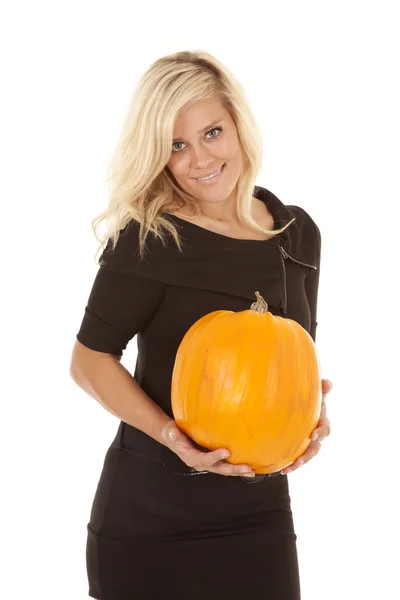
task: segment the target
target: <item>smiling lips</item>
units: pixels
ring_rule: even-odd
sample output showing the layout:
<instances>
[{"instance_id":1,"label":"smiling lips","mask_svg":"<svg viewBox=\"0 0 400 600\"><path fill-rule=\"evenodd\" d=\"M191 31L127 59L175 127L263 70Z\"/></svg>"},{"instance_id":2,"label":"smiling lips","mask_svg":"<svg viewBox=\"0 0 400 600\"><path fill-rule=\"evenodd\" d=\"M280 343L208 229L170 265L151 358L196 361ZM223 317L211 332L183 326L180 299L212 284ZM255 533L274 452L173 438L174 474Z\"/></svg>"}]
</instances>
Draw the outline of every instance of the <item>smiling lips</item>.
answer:
<instances>
[{"instance_id":1,"label":"smiling lips","mask_svg":"<svg viewBox=\"0 0 400 600\"><path fill-rule=\"evenodd\" d=\"M195 178L196 181L200 182L204 182L218 178L218 177L222 171L224 166L225 166L225 162L218 171L215 171L209 175L201 178Z\"/></svg>"}]
</instances>

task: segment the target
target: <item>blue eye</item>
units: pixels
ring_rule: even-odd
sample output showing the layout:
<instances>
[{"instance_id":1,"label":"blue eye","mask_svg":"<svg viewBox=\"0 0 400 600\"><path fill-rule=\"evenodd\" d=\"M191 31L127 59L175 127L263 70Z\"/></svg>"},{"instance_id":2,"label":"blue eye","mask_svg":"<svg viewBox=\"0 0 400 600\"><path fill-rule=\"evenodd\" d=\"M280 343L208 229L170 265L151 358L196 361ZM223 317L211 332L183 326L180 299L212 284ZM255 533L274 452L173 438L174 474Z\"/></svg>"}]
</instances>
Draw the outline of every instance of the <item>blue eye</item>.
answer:
<instances>
[{"instance_id":1,"label":"blue eye","mask_svg":"<svg viewBox=\"0 0 400 600\"><path fill-rule=\"evenodd\" d=\"M214 139L218 137L219 137L220 131L221 133L223 129L222 126L216 126L218 127L214 127L205 134L207 135L211 133L211 132L216 131L218 132L218 134L213 136L210 138L208 139ZM178 144L183 144L183 142L175 142L173 145L173 147L177 145ZM182 151L182 149L180 150L174 150L173 148L173 153L177 153Z\"/></svg>"}]
</instances>

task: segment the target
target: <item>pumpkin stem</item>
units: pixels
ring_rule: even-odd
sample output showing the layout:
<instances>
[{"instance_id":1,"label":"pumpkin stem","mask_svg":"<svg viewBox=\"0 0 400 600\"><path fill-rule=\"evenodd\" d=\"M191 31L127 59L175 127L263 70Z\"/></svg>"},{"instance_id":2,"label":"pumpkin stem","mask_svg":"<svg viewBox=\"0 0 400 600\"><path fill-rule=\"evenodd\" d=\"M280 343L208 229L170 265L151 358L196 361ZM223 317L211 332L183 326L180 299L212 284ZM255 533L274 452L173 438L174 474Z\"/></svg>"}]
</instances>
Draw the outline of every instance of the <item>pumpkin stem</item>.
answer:
<instances>
[{"instance_id":1,"label":"pumpkin stem","mask_svg":"<svg viewBox=\"0 0 400 600\"><path fill-rule=\"evenodd\" d=\"M255 312L264 313L268 312L268 305L261 295L260 295L258 291L255 292L255 294L257 299L258 300L251 305L251 310L254 310Z\"/></svg>"}]
</instances>

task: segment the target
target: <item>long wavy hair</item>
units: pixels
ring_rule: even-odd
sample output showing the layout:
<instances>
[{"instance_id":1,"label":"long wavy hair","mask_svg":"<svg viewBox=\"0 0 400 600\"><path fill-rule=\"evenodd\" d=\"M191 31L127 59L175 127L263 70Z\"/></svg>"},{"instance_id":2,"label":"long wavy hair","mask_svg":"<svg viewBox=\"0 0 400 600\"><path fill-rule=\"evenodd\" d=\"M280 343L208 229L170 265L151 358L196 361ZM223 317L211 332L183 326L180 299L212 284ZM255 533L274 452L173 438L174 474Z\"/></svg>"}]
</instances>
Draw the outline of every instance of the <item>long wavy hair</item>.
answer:
<instances>
[{"instance_id":1,"label":"long wavy hair","mask_svg":"<svg viewBox=\"0 0 400 600\"><path fill-rule=\"evenodd\" d=\"M116 246L121 230L133 220L139 224L139 243L140 257L144 256L146 239L150 231L166 245L169 232L182 253L181 241L176 227L165 215L187 206L196 214L202 214L201 207L196 199L182 190L167 167L172 151L174 124L180 110L193 102L204 99L217 99L229 112L235 123L243 156L243 168L236 186L236 207L239 221L253 230L274 236L279 234L291 224L294 219L280 229L270 230L262 228L252 219L251 210L255 181L262 164L262 141L260 131L249 105L243 87L228 68L209 53L202 51L183 51L162 57L153 63L142 76L133 93L117 144L110 161L106 183L109 189L108 207L92 220L92 228L100 246L96 253L111 239L113 250ZM98 228L104 220L108 226L103 236L98 234Z\"/></svg>"}]
</instances>

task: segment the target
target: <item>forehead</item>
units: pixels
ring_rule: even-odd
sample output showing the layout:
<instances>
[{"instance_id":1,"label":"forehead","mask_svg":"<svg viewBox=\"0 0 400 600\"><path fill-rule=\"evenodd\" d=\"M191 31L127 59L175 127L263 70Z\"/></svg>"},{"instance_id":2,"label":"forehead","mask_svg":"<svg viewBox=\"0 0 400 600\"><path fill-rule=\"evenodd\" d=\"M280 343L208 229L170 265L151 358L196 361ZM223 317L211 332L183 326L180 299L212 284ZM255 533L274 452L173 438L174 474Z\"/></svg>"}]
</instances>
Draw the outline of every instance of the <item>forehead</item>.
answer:
<instances>
[{"instance_id":1,"label":"forehead","mask_svg":"<svg viewBox=\"0 0 400 600\"><path fill-rule=\"evenodd\" d=\"M220 120L227 120L230 116L228 111L218 99L208 99L194 102L182 108L178 114L174 124L174 134L180 136L184 133L196 135L213 122Z\"/></svg>"}]
</instances>

